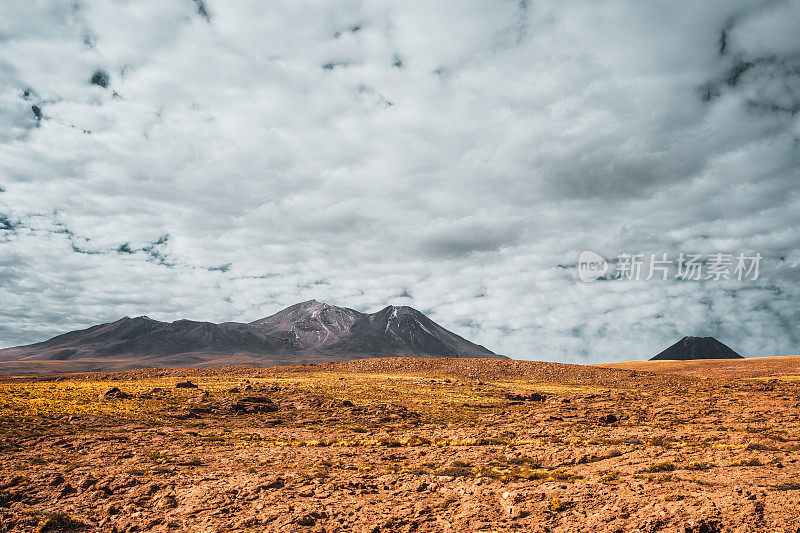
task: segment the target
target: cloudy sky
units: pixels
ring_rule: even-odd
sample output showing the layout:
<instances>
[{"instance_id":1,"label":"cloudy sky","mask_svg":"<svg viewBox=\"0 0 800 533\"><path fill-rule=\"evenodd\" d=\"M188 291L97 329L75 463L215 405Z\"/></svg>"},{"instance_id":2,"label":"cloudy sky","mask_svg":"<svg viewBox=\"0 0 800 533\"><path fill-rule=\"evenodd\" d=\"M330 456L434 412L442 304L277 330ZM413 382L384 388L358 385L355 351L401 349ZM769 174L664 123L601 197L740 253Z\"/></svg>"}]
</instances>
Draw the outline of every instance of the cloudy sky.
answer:
<instances>
[{"instance_id":1,"label":"cloudy sky","mask_svg":"<svg viewBox=\"0 0 800 533\"><path fill-rule=\"evenodd\" d=\"M644 359L686 335L713 335L745 355L800 354L800 0L635 1L559 0L325 1L268 2L252 0L4 0L0 6L0 347L41 341L60 332L142 314L161 320L251 321L308 298L371 312L390 304L412 305L455 332L512 357L575 362ZM614 265L604 281L580 282L576 264L582 250L592 250L613 261L621 254L762 254L758 279L706 280L614 279Z\"/></svg>"}]
</instances>

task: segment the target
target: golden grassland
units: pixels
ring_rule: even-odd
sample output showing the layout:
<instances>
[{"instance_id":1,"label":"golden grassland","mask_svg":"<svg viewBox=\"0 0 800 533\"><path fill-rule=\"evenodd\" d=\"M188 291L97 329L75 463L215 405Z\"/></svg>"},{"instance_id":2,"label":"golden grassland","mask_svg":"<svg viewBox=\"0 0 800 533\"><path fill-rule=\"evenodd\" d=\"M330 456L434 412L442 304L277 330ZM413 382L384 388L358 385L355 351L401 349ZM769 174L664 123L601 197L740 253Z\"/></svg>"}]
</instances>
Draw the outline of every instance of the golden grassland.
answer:
<instances>
[{"instance_id":1,"label":"golden grassland","mask_svg":"<svg viewBox=\"0 0 800 533\"><path fill-rule=\"evenodd\" d=\"M743 521L754 511L766 528L794 527L797 516L782 512L788 501L797 501L800 441L799 368L783 360L758 367L756 374L733 378L727 365L719 376L701 364L687 365L689 375L680 376L673 363L666 378L652 370L509 364L510 372L494 361L481 368L424 361L424 369L398 373L397 361L271 369L153 370L97 374L9 377L0 380L0 468L9 475L0 483L0 521L16 524L10 531L30 531L69 519L102 530L134 531L131 513L151 517L154 531L247 531L250 523L275 532L313 522L330 530L371 531L367 522L348 511L361 497L388 524L422 501L437 517L417 516L413 531L440 531L446 523L464 528L479 512L489 517L494 530L514 527L532 530L538 522L566 531L598 506L612 506L602 525L644 524L653 505L666 506L666 523L678 526L696 509L728 509ZM225 493L235 489L265 500L259 509L245 502L230 504L226 516L213 515ZM489 489L493 507L470 508L469 497ZM258 406L267 401L271 409L250 412L233 409L236 400ZM128 510L122 514L97 511L100 500L106 506ZM127 396L120 399L103 395L115 386ZM743 490L742 486L758 487L757 500ZM189 378L197 388L175 388ZM762 501L761 511L751 509L750 501ZM125 480L123 488L94 489L112 486ZM141 495L138 486L154 492ZM69 482L75 493L62 489Z\"/></svg>"},{"instance_id":2,"label":"golden grassland","mask_svg":"<svg viewBox=\"0 0 800 533\"><path fill-rule=\"evenodd\" d=\"M427 438L410 431L399 437L376 433L387 433L382 422L351 417L304 419L295 410L215 420L177 419L173 416L201 391L209 393L206 401L229 397L231 388L242 385L242 376L193 376L197 389L174 388L176 383L186 379L182 376L109 378L90 375L60 378L56 381L0 381L0 432L4 447L21 438L42 435L74 434L88 429L86 422L112 426L134 424L144 427L176 426L191 429L208 427L210 431L202 436L208 442L229 442L233 440L249 446L310 446L317 447L386 446L452 446L521 445L548 446L555 442L575 446L608 446L625 442L625 437L613 438L613 427L605 431L593 421L577 420L530 439L509 430L500 436L486 437L435 435ZM602 392L608 395L619 391L605 387L534 382L523 379L502 379L491 382L425 378L396 374L333 372L274 373L254 370L246 379L251 386L270 385L321 398L352 403L356 407L390 404L400 405L421 415L417 426L460 429L485 427L487 412L494 416L500 409L510 420L541 411L543 416L554 409L536 402L513 406L503 396L509 390L538 392L553 398L593 395ZM694 446L735 449L740 448L794 451L797 447L785 430L769 425L760 428L724 426L713 427L719 434L706 435L702 438L665 436L640 439L636 446L683 448ZM303 439L263 433L265 426L339 429L349 434L343 437ZM730 442L738 432L775 441L775 445ZM101 400L102 393L114 387L123 390L130 398ZM168 393L151 397L146 394L154 389L162 389ZM659 421L650 421L645 428L658 429ZM641 397L646 399L648 392L642 391Z\"/></svg>"},{"instance_id":3,"label":"golden grassland","mask_svg":"<svg viewBox=\"0 0 800 533\"><path fill-rule=\"evenodd\" d=\"M7 437L13 432L57 431L66 427L63 423L65 417L96 417L105 421L153 424L174 423L174 419L164 415L184 406L189 399L197 396L197 389L175 389L174 384L186 379L182 377L146 378L134 379L60 379L56 381L14 381L0 382L0 429ZM396 403L420 410L432 421L455 423L468 423L475 420L479 410L469 407L470 403L494 402L499 406L503 400L496 393L509 385L525 385L520 380L501 383L496 386L476 388L462 382L459 386L447 387L447 395L442 397L442 389L418 378L406 376L341 373L308 373L300 377L292 376L248 377L248 381L254 386L266 384L290 387L296 391L365 406L383 403ZM240 377L192 377L199 390L207 391L212 399L229 396L229 390L243 382ZM100 395L115 386L133 397L111 401L99 401ZM525 389L544 392L589 390L586 388L574 388L545 385L534 387L526 384ZM170 391L168 395L153 398L139 397L156 388Z\"/></svg>"}]
</instances>

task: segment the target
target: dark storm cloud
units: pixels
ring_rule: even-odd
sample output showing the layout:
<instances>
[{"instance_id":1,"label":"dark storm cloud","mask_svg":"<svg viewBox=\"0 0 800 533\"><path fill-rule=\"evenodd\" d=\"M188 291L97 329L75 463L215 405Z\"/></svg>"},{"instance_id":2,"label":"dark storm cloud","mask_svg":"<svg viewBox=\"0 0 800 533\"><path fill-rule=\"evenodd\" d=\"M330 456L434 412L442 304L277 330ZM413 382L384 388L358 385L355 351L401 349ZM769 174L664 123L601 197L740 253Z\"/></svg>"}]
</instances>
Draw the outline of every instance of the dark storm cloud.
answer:
<instances>
[{"instance_id":1,"label":"dark storm cloud","mask_svg":"<svg viewBox=\"0 0 800 533\"><path fill-rule=\"evenodd\" d=\"M7 215L0 213L0 231L13 231L18 228L22 224L19 222L15 222L10 219Z\"/></svg>"},{"instance_id":2,"label":"dark storm cloud","mask_svg":"<svg viewBox=\"0 0 800 533\"><path fill-rule=\"evenodd\" d=\"M800 202L800 40L800 2L733 0L702 2L567 1L299 2L267 7L254 0L233 3L209 0L40 2L13 0L0 5L0 343L5 347L126 315L146 314L160 319L251 320L310 297L371 312L395 301L431 311L433 319L496 351L516 356L564 360L618 360L648 357L688 334L713 334L743 354L797 353ZM623 252L761 252L764 276L756 282L623 282L611 278L587 285L576 280L575 263L584 248L612 257Z\"/></svg>"},{"instance_id":3,"label":"dark storm cloud","mask_svg":"<svg viewBox=\"0 0 800 533\"><path fill-rule=\"evenodd\" d=\"M520 239L520 231L515 228L502 228L498 229L487 227L477 221L457 224L446 223L435 229L427 235L423 237L420 243L420 251L426 256L436 258L459 258L478 252L489 252L512 246L518 243Z\"/></svg>"},{"instance_id":4,"label":"dark storm cloud","mask_svg":"<svg viewBox=\"0 0 800 533\"><path fill-rule=\"evenodd\" d=\"M198 14L208 22L210 22L211 18L208 9L204 0L192 0L196 5Z\"/></svg>"}]
</instances>

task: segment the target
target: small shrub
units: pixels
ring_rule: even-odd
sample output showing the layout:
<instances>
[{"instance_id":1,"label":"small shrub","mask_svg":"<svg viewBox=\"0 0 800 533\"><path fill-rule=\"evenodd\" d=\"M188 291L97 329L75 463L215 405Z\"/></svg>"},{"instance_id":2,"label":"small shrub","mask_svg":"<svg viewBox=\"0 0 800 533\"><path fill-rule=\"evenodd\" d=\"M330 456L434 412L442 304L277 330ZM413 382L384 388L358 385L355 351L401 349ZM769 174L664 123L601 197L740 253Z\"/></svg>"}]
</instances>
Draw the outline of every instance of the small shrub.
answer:
<instances>
[{"instance_id":1,"label":"small shrub","mask_svg":"<svg viewBox=\"0 0 800 533\"><path fill-rule=\"evenodd\" d=\"M440 476L463 477L472 477L473 473L471 469L461 466L452 466L448 467L442 468L435 472L435 474Z\"/></svg>"},{"instance_id":2,"label":"small shrub","mask_svg":"<svg viewBox=\"0 0 800 533\"><path fill-rule=\"evenodd\" d=\"M430 440L427 438L415 435L413 435L406 440L406 446L423 446L430 445Z\"/></svg>"},{"instance_id":3,"label":"small shrub","mask_svg":"<svg viewBox=\"0 0 800 533\"><path fill-rule=\"evenodd\" d=\"M454 504L458 501L458 498L454 496L449 496L443 500L439 505L439 507L444 508L442 509L449 507Z\"/></svg>"},{"instance_id":4,"label":"small shrub","mask_svg":"<svg viewBox=\"0 0 800 533\"><path fill-rule=\"evenodd\" d=\"M152 462L157 463L164 462L168 459L166 455L166 452L162 451L150 451L146 453L147 459Z\"/></svg>"},{"instance_id":5,"label":"small shrub","mask_svg":"<svg viewBox=\"0 0 800 533\"><path fill-rule=\"evenodd\" d=\"M620 476L620 472L613 470L605 470L600 473L600 480L605 483L609 483L615 480Z\"/></svg>"},{"instance_id":6,"label":"small shrub","mask_svg":"<svg viewBox=\"0 0 800 533\"><path fill-rule=\"evenodd\" d=\"M529 456L523 455L518 457L505 459L505 458L499 459L506 462L511 465L526 465L533 468L538 468L539 464L537 460Z\"/></svg>"},{"instance_id":7,"label":"small shrub","mask_svg":"<svg viewBox=\"0 0 800 533\"><path fill-rule=\"evenodd\" d=\"M556 469L550 472L550 476L554 479L558 480L562 480L573 481L577 479L581 479L583 477L569 470Z\"/></svg>"},{"instance_id":8,"label":"small shrub","mask_svg":"<svg viewBox=\"0 0 800 533\"><path fill-rule=\"evenodd\" d=\"M702 462L691 462L687 464L683 467L687 470L700 470L704 471L709 470L716 467L716 465L712 463Z\"/></svg>"},{"instance_id":9,"label":"small shrub","mask_svg":"<svg viewBox=\"0 0 800 533\"><path fill-rule=\"evenodd\" d=\"M676 466L671 462L663 462L659 463L653 464L639 471L645 473L650 473L667 472L675 470Z\"/></svg>"},{"instance_id":10,"label":"small shrub","mask_svg":"<svg viewBox=\"0 0 800 533\"><path fill-rule=\"evenodd\" d=\"M47 515L44 520L37 529L37 533L54 532L60 532L79 531L87 525L80 521L75 519L68 514L63 512L55 512Z\"/></svg>"}]
</instances>

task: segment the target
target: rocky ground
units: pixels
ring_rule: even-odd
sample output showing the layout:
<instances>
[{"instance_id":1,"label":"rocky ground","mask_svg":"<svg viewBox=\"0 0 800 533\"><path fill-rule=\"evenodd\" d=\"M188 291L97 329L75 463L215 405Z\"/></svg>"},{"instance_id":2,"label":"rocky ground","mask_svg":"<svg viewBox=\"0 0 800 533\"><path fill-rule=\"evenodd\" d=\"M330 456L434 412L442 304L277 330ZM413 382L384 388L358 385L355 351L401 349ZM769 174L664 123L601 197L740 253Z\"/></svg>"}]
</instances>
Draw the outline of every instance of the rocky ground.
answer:
<instances>
[{"instance_id":1,"label":"rocky ground","mask_svg":"<svg viewBox=\"0 0 800 533\"><path fill-rule=\"evenodd\" d=\"M252 531L438 532L443 531L681 531L800 531L800 358L731 362L637 364L627 367L593 367L517 361L401 358L261 369L243 367L183 370L141 370L109 374L57 375L0 378L0 531L205 532Z\"/></svg>"}]
</instances>

